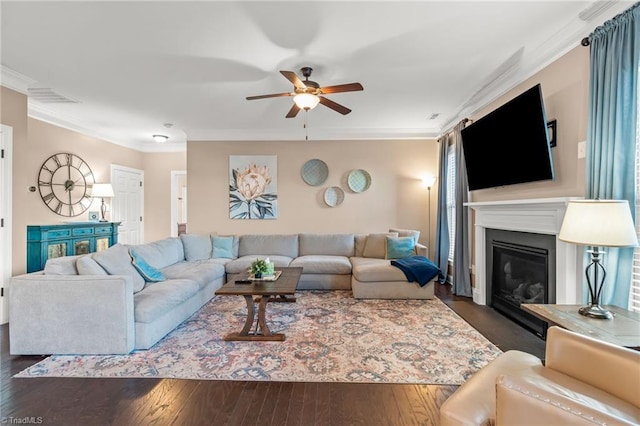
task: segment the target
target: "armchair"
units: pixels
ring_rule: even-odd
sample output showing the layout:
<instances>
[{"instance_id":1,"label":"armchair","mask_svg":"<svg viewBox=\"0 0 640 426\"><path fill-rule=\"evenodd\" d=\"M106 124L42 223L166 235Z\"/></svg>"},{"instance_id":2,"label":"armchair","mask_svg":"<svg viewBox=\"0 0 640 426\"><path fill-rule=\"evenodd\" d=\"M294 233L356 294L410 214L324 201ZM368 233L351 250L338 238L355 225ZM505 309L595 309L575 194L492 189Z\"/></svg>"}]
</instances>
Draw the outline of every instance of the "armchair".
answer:
<instances>
[{"instance_id":1,"label":"armchair","mask_svg":"<svg viewBox=\"0 0 640 426\"><path fill-rule=\"evenodd\" d=\"M552 425L595 424L640 425L640 352L607 343L554 326L548 330L544 365L537 357L518 351L507 351L479 371L460 387L440 408L440 421L442 426L461 425Z\"/></svg>"}]
</instances>

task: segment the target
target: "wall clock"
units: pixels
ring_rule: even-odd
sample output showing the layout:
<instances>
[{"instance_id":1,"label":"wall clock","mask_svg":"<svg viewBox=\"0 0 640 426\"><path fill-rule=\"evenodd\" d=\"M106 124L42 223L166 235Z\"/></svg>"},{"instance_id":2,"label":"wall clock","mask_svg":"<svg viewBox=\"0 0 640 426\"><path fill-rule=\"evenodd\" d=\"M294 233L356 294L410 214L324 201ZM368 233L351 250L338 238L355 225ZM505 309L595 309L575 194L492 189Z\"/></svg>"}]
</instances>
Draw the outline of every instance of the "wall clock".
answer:
<instances>
[{"instance_id":1,"label":"wall clock","mask_svg":"<svg viewBox=\"0 0 640 426\"><path fill-rule=\"evenodd\" d=\"M50 210L59 215L69 217L78 216L87 210L92 202L90 190L95 181L90 167L84 160L75 154L67 153L57 153L48 158L41 166L38 178L38 186L41 198Z\"/></svg>"}]
</instances>

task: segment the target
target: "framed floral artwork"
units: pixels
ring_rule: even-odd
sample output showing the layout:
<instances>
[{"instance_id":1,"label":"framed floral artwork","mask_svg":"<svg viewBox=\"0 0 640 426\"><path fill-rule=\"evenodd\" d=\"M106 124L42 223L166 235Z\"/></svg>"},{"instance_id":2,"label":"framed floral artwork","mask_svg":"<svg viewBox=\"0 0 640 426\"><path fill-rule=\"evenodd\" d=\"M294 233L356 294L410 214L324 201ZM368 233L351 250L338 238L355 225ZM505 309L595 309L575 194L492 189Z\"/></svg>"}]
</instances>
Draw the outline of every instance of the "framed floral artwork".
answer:
<instances>
[{"instance_id":1,"label":"framed floral artwork","mask_svg":"<svg viewBox=\"0 0 640 426\"><path fill-rule=\"evenodd\" d=\"M229 213L231 219L277 219L277 155L230 155L229 160Z\"/></svg>"}]
</instances>

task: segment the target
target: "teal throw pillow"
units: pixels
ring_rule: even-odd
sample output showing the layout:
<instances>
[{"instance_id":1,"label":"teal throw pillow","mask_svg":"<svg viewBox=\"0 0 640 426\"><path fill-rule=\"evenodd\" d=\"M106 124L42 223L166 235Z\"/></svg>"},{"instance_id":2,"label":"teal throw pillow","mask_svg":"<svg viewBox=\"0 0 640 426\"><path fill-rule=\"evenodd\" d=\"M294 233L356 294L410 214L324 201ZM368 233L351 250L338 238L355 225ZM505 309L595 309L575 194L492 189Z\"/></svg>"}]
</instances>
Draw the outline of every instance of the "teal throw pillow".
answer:
<instances>
[{"instance_id":1,"label":"teal throw pillow","mask_svg":"<svg viewBox=\"0 0 640 426\"><path fill-rule=\"evenodd\" d=\"M135 250L131 249L130 254L133 260L132 263L133 265L138 271L142 276L146 282L159 282L167 280L162 272L147 263Z\"/></svg>"},{"instance_id":2,"label":"teal throw pillow","mask_svg":"<svg viewBox=\"0 0 640 426\"><path fill-rule=\"evenodd\" d=\"M232 236L225 237L215 236L213 239L213 258L233 258L233 254L232 250L234 237Z\"/></svg>"},{"instance_id":3,"label":"teal throw pillow","mask_svg":"<svg viewBox=\"0 0 640 426\"><path fill-rule=\"evenodd\" d=\"M415 241L414 237L410 236L404 237L392 237L386 236L386 259L397 259L410 257L415 255Z\"/></svg>"}]
</instances>

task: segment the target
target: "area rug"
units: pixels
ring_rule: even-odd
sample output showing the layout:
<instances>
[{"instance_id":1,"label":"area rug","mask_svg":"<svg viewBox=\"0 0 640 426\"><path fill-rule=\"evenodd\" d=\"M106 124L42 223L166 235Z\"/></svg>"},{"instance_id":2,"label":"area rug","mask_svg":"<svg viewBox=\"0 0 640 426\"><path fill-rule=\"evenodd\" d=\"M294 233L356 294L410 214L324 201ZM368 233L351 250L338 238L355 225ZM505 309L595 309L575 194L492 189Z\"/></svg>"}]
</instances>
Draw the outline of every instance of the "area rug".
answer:
<instances>
[{"instance_id":1,"label":"area rug","mask_svg":"<svg viewBox=\"0 0 640 426\"><path fill-rule=\"evenodd\" d=\"M19 373L15 377L117 377L260 381L396 383L459 385L502 352L439 300L356 300L349 291L303 291L296 293L297 303L270 303L267 307L267 323L272 332L286 334L284 342L227 342L223 340L224 334L242 329L246 316L246 304L242 297L217 297L150 349L126 355L94 356L51 356Z\"/></svg>"}]
</instances>

